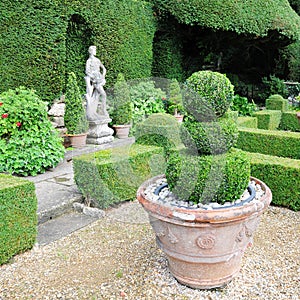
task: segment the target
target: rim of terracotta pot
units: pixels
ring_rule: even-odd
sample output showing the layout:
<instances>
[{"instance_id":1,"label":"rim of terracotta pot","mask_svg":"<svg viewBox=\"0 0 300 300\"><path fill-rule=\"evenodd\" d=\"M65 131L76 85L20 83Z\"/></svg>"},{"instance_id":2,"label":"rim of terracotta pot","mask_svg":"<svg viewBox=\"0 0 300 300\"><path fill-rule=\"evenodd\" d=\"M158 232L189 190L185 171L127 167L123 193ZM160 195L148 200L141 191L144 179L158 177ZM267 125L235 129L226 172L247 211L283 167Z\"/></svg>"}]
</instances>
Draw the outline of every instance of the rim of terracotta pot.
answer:
<instances>
[{"instance_id":1,"label":"rim of terracotta pot","mask_svg":"<svg viewBox=\"0 0 300 300\"><path fill-rule=\"evenodd\" d=\"M154 202L148 199L144 192L147 187L155 181L159 179L165 178L165 174L153 177L146 181L138 188L137 195L138 200L146 210L153 214L158 215L164 218L168 219L197 223L203 222L212 223L223 223L229 220L232 221L243 219L255 213L262 214L268 207L272 199L272 194L270 188L265 183L258 179L253 177L249 178L260 184L265 193L260 200L253 200L241 206L226 208L207 210L199 208L200 209L191 209L173 206L166 206L162 204Z\"/></svg>"}]
</instances>

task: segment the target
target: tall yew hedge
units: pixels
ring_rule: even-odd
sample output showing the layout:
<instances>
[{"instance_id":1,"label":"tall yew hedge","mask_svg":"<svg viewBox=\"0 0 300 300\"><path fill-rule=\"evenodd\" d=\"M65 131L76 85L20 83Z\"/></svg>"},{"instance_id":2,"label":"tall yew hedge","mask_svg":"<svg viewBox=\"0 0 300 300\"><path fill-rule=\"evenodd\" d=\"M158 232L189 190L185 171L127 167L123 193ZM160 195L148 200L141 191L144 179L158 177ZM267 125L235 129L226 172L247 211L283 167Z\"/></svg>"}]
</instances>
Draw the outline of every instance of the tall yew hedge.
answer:
<instances>
[{"instance_id":1,"label":"tall yew hedge","mask_svg":"<svg viewBox=\"0 0 300 300\"><path fill-rule=\"evenodd\" d=\"M71 71L75 72L82 89L84 88L84 74L85 62L88 57L88 47L91 43L97 46L97 54L107 69L107 87L113 83L119 72L123 72L128 80L141 77L147 77L151 76L152 52L152 42L156 27L151 5L142 1L128 0L92 0L88 2L81 0L18 0L14 1L8 0L1 0L0 5L0 92L22 85L29 88L34 88L41 98L51 102L65 90L66 74Z\"/></svg>"}]
</instances>

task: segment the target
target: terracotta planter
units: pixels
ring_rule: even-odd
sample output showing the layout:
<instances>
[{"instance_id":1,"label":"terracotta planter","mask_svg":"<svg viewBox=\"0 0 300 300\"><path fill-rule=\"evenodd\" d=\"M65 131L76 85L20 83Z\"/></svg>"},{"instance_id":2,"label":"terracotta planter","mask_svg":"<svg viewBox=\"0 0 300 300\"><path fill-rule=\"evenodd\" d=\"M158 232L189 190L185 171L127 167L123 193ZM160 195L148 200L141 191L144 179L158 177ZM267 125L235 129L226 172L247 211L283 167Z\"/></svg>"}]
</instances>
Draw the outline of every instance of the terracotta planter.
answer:
<instances>
[{"instance_id":1,"label":"terracotta planter","mask_svg":"<svg viewBox=\"0 0 300 300\"><path fill-rule=\"evenodd\" d=\"M114 130L115 128L116 136L117 138L122 139L128 138L131 125L113 125Z\"/></svg>"},{"instance_id":2,"label":"terracotta planter","mask_svg":"<svg viewBox=\"0 0 300 300\"><path fill-rule=\"evenodd\" d=\"M184 116L182 115L176 114L178 115L174 115L178 122L180 123L184 122L183 121Z\"/></svg>"},{"instance_id":3,"label":"terracotta planter","mask_svg":"<svg viewBox=\"0 0 300 300\"><path fill-rule=\"evenodd\" d=\"M71 146L75 148L80 148L85 146L86 145L87 133L83 133L81 134L72 135L70 134L67 135L70 141Z\"/></svg>"},{"instance_id":4,"label":"terracotta planter","mask_svg":"<svg viewBox=\"0 0 300 300\"><path fill-rule=\"evenodd\" d=\"M143 183L138 190L137 195L138 200L143 206L149 215L150 222L156 234L157 242L158 246L164 251L168 259L170 271L179 282L193 288L208 289L222 286L229 282L233 277L237 275L240 269L242 256L247 247L252 241L253 234L258 225L261 215L267 208L271 202L272 196L270 189L262 182L257 179L253 178L255 181L260 183L265 193L259 202L253 201L239 207L228 208L213 210L193 209L189 209L166 206L149 201L144 193L145 188L163 175L153 178Z\"/></svg>"},{"instance_id":5,"label":"terracotta planter","mask_svg":"<svg viewBox=\"0 0 300 300\"><path fill-rule=\"evenodd\" d=\"M298 120L300 124L300 112L297 112L296 115L298 119Z\"/></svg>"}]
</instances>

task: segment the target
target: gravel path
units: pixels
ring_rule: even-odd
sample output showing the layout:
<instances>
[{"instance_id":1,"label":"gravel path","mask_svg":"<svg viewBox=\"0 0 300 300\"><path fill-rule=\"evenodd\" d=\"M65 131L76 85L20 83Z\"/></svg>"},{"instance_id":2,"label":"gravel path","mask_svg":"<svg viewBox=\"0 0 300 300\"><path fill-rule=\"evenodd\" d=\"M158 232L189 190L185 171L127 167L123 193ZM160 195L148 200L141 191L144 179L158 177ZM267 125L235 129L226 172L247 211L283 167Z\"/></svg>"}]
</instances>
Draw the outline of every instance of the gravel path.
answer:
<instances>
[{"instance_id":1,"label":"gravel path","mask_svg":"<svg viewBox=\"0 0 300 300\"><path fill-rule=\"evenodd\" d=\"M240 273L233 281L223 288L207 291L196 290L180 285L168 272L166 259L163 253L156 247L154 235L143 210L137 202L121 204L118 208L107 210L107 216L80 230L62 239L42 247L36 246L32 250L17 256L10 263L0 267L0 299L69 299L159 299L182 299L209 300L222 299L226 300L249 299L270 300L291 299L296 300L300 299L300 212L295 212L285 209L271 206L263 216L254 239L254 245L246 251Z\"/></svg>"}]
</instances>

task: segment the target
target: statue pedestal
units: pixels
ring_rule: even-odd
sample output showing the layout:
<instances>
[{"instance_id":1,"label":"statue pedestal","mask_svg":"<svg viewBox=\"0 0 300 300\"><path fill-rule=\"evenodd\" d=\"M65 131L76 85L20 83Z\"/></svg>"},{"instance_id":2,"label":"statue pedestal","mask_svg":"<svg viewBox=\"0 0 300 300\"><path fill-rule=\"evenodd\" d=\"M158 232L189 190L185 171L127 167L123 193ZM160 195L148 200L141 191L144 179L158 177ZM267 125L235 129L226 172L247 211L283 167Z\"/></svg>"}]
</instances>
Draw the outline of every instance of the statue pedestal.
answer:
<instances>
[{"instance_id":1,"label":"statue pedestal","mask_svg":"<svg viewBox=\"0 0 300 300\"><path fill-rule=\"evenodd\" d=\"M104 117L98 120L90 121L89 122L89 129L87 137L87 144L94 144L99 145L103 144L110 143L114 140L113 133L114 133L113 129L112 129L108 127L108 123L112 121L111 120L110 118L106 116L101 116Z\"/></svg>"}]
</instances>

